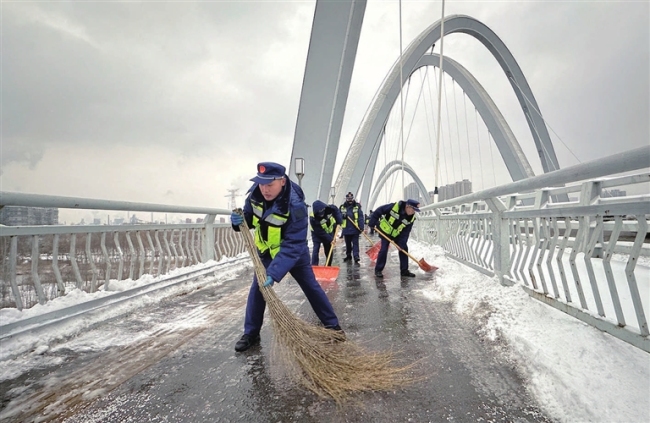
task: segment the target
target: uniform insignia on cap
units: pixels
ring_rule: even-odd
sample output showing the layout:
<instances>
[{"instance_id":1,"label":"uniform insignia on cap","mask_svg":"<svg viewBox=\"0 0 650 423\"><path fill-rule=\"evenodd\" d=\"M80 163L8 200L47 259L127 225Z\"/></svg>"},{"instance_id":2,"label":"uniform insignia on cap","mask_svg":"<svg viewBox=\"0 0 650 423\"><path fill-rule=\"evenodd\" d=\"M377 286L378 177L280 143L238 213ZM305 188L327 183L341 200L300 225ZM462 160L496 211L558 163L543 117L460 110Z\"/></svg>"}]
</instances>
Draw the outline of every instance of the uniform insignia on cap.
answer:
<instances>
[{"instance_id":1,"label":"uniform insignia on cap","mask_svg":"<svg viewBox=\"0 0 650 423\"><path fill-rule=\"evenodd\" d=\"M261 165L259 167L259 172L263 174L263 172L264 174L266 170L265 166Z\"/></svg>"}]
</instances>

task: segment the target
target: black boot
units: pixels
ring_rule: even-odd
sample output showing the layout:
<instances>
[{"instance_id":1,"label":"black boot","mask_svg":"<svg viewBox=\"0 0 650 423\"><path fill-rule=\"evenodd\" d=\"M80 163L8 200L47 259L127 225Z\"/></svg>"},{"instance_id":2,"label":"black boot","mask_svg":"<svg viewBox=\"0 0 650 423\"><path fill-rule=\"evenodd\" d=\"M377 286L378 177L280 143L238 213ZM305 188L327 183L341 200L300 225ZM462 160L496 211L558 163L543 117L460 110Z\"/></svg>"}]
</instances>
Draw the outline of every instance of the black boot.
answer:
<instances>
[{"instance_id":1,"label":"black boot","mask_svg":"<svg viewBox=\"0 0 650 423\"><path fill-rule=\"evenodd\" d=\"M404 270L401 270L401 276L406 277L415 277L416 275L408 270L408 269Z\"/></svg>"},{"instance_id":2,"label":"black boot","mask_svg":"<svg viewBox=\"0 0 650 423\"><path fill-rule=\"evenodd\" d=\"M346 262L348 262L352 260L352 258L350 257L345 257L343 261Z\"/></svg>"},{"instance_id":3,"label":"black boot","mask_svg":"<svg viewBox=\"0 0 650 423\"><path fill-rule=\"evenodd\" d=\"M375 271L375 277L379 278L383 278L384 277L382 271Z\"/></svg>"},{"instance_id":4,"label":"black boot","mask_svg":"<svg viewBox=\"0 0 650 423\"><path fill-rule=\"evenodd\" d=\"M240 352L245 351L254 345L259 344L260 342L260 336L258 335L255 336L247 334L244 334L236 344L235 347L235 351Z\"/></svg>"}]
</instances>

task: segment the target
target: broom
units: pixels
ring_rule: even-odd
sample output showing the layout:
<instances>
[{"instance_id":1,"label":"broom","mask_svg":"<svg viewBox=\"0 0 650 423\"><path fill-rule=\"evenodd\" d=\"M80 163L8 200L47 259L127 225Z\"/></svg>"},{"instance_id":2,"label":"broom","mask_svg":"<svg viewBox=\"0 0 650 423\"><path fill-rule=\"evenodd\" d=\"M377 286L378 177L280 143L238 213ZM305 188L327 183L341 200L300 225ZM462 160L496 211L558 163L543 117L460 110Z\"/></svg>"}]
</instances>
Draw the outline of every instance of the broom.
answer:
<instances>
[{"instance_id":1,"label":"broom","mask_svg":"<svg viewBox=\"0 0 650 423\"><path fill-rule=\"evenodd\" d=\"M311 325L298 318L279 298L272 287L266 287L262 285L266 278L266 270L257 252L252 234L244 218L240 231L252 260L259 287L271 315L277 349L280 357L290 371L290 375L305 387L321 397L334 399L338 403L342 403L352 394L367 391L386 391L395 389L417 380L408 374L414 365L395 366L392 352L377 353L367 352L353 342L346 339L344 332ZM235 210L242 215L242 209Z\"/></svg>"}]
</instances>

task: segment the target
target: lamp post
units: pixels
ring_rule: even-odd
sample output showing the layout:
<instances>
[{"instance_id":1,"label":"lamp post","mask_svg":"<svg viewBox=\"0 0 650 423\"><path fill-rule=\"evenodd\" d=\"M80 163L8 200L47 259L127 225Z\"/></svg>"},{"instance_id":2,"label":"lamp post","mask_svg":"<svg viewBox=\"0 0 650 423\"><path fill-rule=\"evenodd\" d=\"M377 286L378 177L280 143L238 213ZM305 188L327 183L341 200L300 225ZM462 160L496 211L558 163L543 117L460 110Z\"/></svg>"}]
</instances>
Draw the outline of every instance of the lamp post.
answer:
<instances>
[{"instance_id":1,"label":"lamp post","mask_svg":"<svg viewBox=\"0 0 650 423\"><path fill-rule=\"evenodd\" d=\"M305 173L304 172L304 159L302 158L295 158L295 173L298 179L299 185L301 188L301 181Z\"/></svg>"},{"instance_id":2,"label":"lamp post","mask_svg":"<svg viewBox=\"0 0 650 423\"><path fill-rule=\"evenodd\" d=\"M336 192L336 187L334 186L333 185L330 189L331 204L332 203L333 203L335 198Z\"/></svg>"}]
</instances>

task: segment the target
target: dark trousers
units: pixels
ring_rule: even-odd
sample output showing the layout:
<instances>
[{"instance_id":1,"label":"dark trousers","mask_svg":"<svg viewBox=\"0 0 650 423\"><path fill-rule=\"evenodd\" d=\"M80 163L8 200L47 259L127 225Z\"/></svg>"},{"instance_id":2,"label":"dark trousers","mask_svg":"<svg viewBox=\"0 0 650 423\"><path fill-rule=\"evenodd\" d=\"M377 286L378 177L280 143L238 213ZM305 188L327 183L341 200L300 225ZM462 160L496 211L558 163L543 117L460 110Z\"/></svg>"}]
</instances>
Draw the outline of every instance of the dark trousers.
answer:
<instances>
[{"instance_id":1,"label":"dark trousers","mask_svg":"<svg viewBox=\"0 0 650 423\"><path fill-rule=\"evenodd\" d=\"M384 268L387 260L388 250L390 245L391 245L389 241L382 237L381 240L381 248L378 254L376 263L375 267L375 271L382 271ZM408 256L400 251L399 253L400 269L401 271L408 270ZM397 245L405 251L408 252L407 241L402 239L398 238L394 240Z\"/></svg>"},{"instance_id":2,"label":"dark trousers","mask_svg":"<svg viewBox=\"0 0 650 423\"><path fill-rule=\"evenodd\" d=\"M313 247L311 259L311 264L315 266L319 265L319 256L321 244L323 245L325 255L326 259L326 262L325 266L330 266L332 260L331 256L328 262L327 257L329 256L331 248L331 243L329 239L325 239L317 235L312 234Z\"/></svg>"},{"instance_id":3,"label":"dark trousers","mask_svg":"<svg viewBox=\"0 0 650 423\"><path fill-rule=\"evenodd\" d=\"M310 259L308 249L305 249L295 266L289 272L301 288L315 313L325 327L333 327L339 324L338 319L329 300L320 285L316 280L310 263ZM256 276L254 276L252 284L249 293L246 310L244 329L244 334L256 335L260 332L263 322L266 303L260 291ZM265 267L268 267L271 261L270 257L266 256L261 258Z\"/></svg>"},{"instance_id":4,"label":"dark trousers","mask_svg":"<svg viewBox=\"0 0 650 423\"><path fill-rule=\"evenodd\" d=\"M346 258L351 258L352 256L356 259L359 259L359 233L355 234L349 235L344 235L345 242L346 246Z\"/></svg>"}]
</instances>

